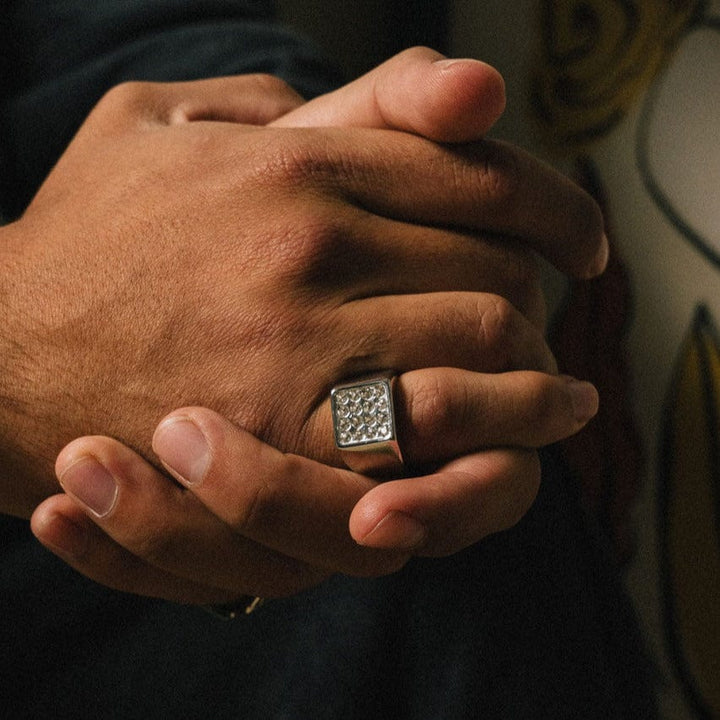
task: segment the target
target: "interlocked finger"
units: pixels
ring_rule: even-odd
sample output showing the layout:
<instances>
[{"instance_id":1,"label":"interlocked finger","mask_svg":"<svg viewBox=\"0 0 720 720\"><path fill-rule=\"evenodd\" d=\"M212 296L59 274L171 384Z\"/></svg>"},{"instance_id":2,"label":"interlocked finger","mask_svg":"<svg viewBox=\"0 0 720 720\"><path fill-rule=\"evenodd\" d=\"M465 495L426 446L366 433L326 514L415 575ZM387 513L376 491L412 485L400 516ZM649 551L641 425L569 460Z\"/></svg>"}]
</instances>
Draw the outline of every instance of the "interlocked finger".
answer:
<instances>
[{"instance_id":1,"label":"interlocked finger","mask_svg":"<svg viewBox=\"0 0 720 720\"><path fill-rule=\"evenodd\" d=\"M388 296L451 292L473 292L493 294L504 298L542 331L545 324L545 307L537 259L528 247L519 242L493 236L401 222L379 217L362 210L349 213L347 208L330 204L317 214L319 221L335 227L334 233L338 238L324 255L321 247L316 247L306 274L288 276L288 285L300 282L329 290L345 300Z\"/></svg>"},{"instance_id":2,"label":"interlocked finger","mask_svg":"<svg viewBox=\"0 0 720 720\"><path fill-rule=\"evenodd\" d=\"M353 574L379 574L400 566L406 558L362 553L346 532L352 507L378 486L368 477L276 451L207 409L187 408L171 414L156 430L153 447L171 473L191 490L204 505L232 529L262 545L315 567L331 568ZM484 376L451 369L431 369L402 376L401 409L400 422L410 460L416 463L464 454L499 443L531 448L551 442L577 431L597 409L597 396L592 386L565 378L532 373L511 373L500 376ZM468 466L456 460L427 478L411 478L408 492L413 495L412 482L427 503L430 496L423 494L428 487L440 488L457 502L452 512L463 510L458 496L490 493L495 521L477 526L478 532L515 520L527 509L528 490L523 476L532 450L509 455L493 470L498 450L473 454ZM422 397L430 381L450 408L456 407L459 412L437 412L437 402L423 408ZM326 420L325 437L332 434L329 412L324 407L313 421ZM438 496L436 512L442 514L443 498ZM508 477L508 491L505 497L501 489Z\"/></svg>"},{"instance_id":3,"label":"interlocked finger","mask_svg":"<svg viewBox=\"0 0 720 720\"><path fill-rule=\"evenodd\" d=\"M49 549L78 571L102 585L118 590L180 603L209 604L232 602L238 597L238 592L193 582L187 578L164 570L131 552L114 540L68 495L55 495L45 500L35 511L31 519L31 527L36 537Z\"/></svg>"},{"instance_id":4,"label":"interlocked finger","mask_svg":"<svg viewBox=\"0 0 720 720\"><path fill-rule=\"evenodd\" d=\"M313 567L356 575L379 575L399 569L408 556L370 551L357 545L349 536L347 523L354 504L377 483L367 477L278 451L214 413L200 408L189 408L173 414L158 427L153 442L153 447L169 471L234 532L278 553Z\"/></svg>"},{"instance_id":5,"label":"interlocked finger","mask_svg":"<svg viewBox=\"0 0 720 720\"><path fill-rule=\"evenodd\" d=\"M491 534L510 528L522 518L532 505L539 489L541 470L537 452L529 450L504 450L498 449L463 457L444 466L436 473L424 477L395 480L378 485L361 499L352 513L349 524L352 535L363 546L380 549L409 548L417 555L432 556L448 555L472 544Z\"/></svg>"},{"instance_id":6,"label":"interlocked finger","mask_svg":"<svg viewBox=\"0 0 720 720\"><path fill-rule=\"evenodd\" d=\"M234 531L205 508L195 496L172 482L140 456L111 438L93 436L75 440L63 450L57 461L58 477L66 493L84 507L91 518L115 543L162 575L168 574L181 578L172 584L178 590L185 588L189 594L198 595L198 587L208 588L219 597L214 602L244 594L267 596L290 594L319 582L326 574L301 562L263 546ZM139 573L137 563L126 563L114 568L116 575L114 586L123 587ZM96 546L90 554L75 559L74 564L92 567L103 560ZM115 551L113 555L121 560L122 554Z\"/></svg>"},{"instance_id":7,"label":"interlocked finger","mask_svg":"<svg viewBox=\"0 0 720 720\"><path fill-rule=\"evenodd\" d=\"M530 371L520 371L496 374L483 374L451 368L429 368L405 373L399 376L394 386L395 426L402 459L407 466L420 467L492 447L519 447L533 449L554 443L579 431L598 411L598 393L592 385L566 376L556 376ZM321 437L336 420L331 418L329 403L324 403L313 418L311 432ZM360 445L352 456L344 453L342 459L353 467L363 467L353 455L364 450Z\"/></svg>"},{"instance_id":8,"label":"interlocked finger","mask_svg":"<svg viewBox=\"0 0 720 720\"><path fill-rule=\"evenodd\" d=\"M504 298L487 293L457 292L439 292L416 295L385 296L366 298L345 304L334 316L334 335L346 344L339 351L344 359L343 376L350 378L379 370L392 369L398 372L430 367L455 367L482 372L500 372L512 370L534 370L551 373L557 372L556 362L541 331Z\"/></svg>"}]
</instances>

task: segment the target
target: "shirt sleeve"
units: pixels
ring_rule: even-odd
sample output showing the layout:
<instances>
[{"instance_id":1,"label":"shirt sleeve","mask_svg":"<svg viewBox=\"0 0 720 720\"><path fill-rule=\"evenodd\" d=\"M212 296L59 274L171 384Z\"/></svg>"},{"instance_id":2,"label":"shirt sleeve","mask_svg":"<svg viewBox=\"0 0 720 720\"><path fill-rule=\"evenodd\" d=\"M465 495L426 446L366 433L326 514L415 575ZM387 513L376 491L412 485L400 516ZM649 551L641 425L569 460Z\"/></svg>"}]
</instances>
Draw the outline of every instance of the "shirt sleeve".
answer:
<instances>
[{"instance_id":1,"label":"shirt sleeve","mask_svg":"<svg viewBox=\"0 0 720 720\"><path fill-rule=\"evenodd\" d=\"M20 214L93 105L112 86L127 80L172 81L241 73L266 72L285 79L305 98L327 91L341 80L331 66L307 40L280 26L273 20L272 3L265 0L112 0L97 3L84 0L8 0L1 28L3 89L0 98L0 213L12 218Z\"/></svg>"}]
</instances>

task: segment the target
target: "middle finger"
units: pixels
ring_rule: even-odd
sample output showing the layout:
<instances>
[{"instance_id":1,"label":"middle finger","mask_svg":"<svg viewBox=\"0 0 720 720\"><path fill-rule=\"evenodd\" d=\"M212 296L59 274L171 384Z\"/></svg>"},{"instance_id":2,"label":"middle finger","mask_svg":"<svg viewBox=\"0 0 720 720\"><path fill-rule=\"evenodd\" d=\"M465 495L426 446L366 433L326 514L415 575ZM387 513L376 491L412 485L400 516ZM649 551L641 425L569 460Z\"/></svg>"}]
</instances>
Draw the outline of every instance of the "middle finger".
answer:
<instances>
[{"instance_id":1,"label":"middle finger","mask_svg":"<svg viewBox=\"0 0 720 720\"><path fill-rule=\"evenodd\" d=\"M545 307L536 256L526 247L512 239L479 232L473 233L415 224L379 217L364 211L355 211L332 204L327 211L333 216L329 222L337 225L336 240L326 253L320 250L302 274L287 278L289 284L310 282L334 292L346 301L374 296L459 291L492 293L505 298L540 329L544 329Z\"/></svg>"},{"instance_id":2,"label":"middle finger","mask_svg":"<svg viewBox=\"0 0 720 720\"><path fill-rule=\"evenodd\" d=\"M390 369L399 372L429 367L454 367L481 372L497 372L513 370L535 370L552 373L557 371L556 363L542 333L504 298L488 293L460 292L436 292L413 295L392 295L366 298L345 304L332 315L330 337L336 338L337 346L329 349L343 361L336 382L366 374Z\"/></svg>"}]
</instances>

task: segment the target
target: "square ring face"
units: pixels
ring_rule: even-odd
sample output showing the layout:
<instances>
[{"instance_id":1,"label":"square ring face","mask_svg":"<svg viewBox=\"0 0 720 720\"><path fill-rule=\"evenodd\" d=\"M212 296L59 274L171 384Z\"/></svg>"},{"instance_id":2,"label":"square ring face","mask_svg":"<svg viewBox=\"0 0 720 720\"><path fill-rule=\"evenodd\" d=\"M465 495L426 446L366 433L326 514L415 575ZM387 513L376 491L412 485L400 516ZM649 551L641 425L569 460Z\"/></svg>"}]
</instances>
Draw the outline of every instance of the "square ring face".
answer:
<instances>
[{"instance_id":1,"label":"square ring face","mask_svg":"<svg viewBox=\"0 0 720 720\"><path fill-rule=\"evenodd\" d=\"M365 446L396 441L392 399L392 391L389 379L376 379L334 388L331 393L331 400L336 446L343 450L361 449Z\"/></svg>"}]
</instances>

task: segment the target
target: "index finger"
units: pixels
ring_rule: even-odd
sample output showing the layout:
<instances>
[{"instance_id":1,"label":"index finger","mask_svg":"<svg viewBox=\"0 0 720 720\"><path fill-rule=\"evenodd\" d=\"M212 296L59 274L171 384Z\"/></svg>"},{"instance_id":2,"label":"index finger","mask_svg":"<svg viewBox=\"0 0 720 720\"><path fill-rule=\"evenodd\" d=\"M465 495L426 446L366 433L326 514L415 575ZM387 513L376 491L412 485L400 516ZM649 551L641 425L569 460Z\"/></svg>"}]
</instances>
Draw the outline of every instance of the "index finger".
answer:
<instances>
[{"instance_id":1,"label":"index finger","mask_svg":"<svg viewBox=\"0 0 720 720\"><path fill-rule=\"evenodd\" d=\"M386 130L355 128L288 129L279 130L273 142L275 161L263 165L263 179L313 191L332 192L379 216L421 225L459 229L486 236L512 238L541 254L563 272L580 277L592 277L604 269L609 254L602 213L596 202L573 181L521 149L500 141L486 140L460 145L442 145L408 133Z\"/></svg>"},{"instance_id":2,"label":"index finger","mask_svg":"<svg viewBox=\"0 0 720 720\"><path fill-rule=\"evenodd\" d=\"M598 204L572 180L518 147L500 141L486 140L464 145L440 146L418 139L426 147L413 152L397 143L397 155L386 154L385 172L394 192L377 193L377 187L357 185L356 191L361 203L381 214L400 214L410 221L454 227L517 239L543 256L563 272L580 277L593 277L604 270L608 256L608 242L604 232L604 220Z\"/></svg>"}]
</instances>

